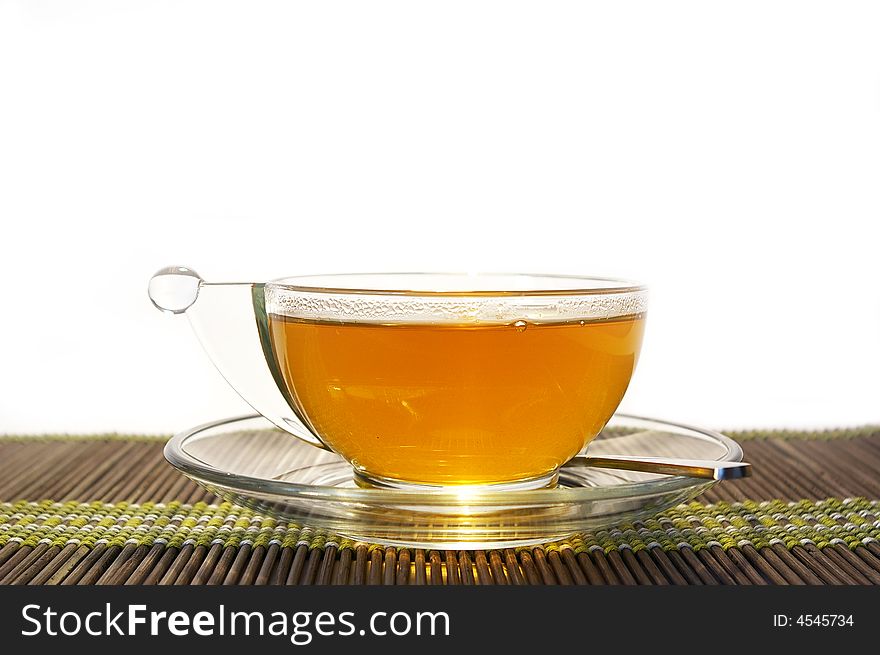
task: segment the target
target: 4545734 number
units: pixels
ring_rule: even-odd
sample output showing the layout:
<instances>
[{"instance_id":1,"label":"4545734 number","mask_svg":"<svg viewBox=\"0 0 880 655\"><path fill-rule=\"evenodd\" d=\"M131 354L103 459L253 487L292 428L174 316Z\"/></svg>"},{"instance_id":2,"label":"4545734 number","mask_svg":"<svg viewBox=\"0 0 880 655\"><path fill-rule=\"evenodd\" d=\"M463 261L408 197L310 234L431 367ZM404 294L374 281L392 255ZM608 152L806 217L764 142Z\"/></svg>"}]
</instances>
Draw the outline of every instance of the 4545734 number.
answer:
<instances>
[{"instance_id":1,"label":"4545734 number","mask_svg":"<svg viewBox=\"0 0 880 655\"><path fill-rule=\"evenodd\" d=\"M855 624L853 615L835 614L803 614L795 616L780 614L776 614L773 618L773 627L851 627Z\"/></svg>"}]
</instances>

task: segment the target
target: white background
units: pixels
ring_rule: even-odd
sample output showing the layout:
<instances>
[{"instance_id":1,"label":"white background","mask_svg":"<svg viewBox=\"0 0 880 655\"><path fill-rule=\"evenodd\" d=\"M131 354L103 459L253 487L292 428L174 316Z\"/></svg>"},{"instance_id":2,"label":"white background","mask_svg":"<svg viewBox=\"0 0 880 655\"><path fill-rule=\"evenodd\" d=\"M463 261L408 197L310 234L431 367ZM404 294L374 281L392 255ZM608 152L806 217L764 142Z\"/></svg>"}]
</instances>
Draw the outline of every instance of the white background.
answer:
<instances>
[{"instance_id":1,"label":"white background","mask_svg":"<svg viewBox=\"0 0 880 655\"><path fill-rule=\"evenodd\" d=\"M373 270L538 271L628 276L644 280L653 290L642 359L623 407L628 411L719 428L847 425L880 421L880 296L877 229L880 209L880 4L873 2L747 1L465 2L164 2L0 1L0 432L103 431L167 432L249 410L212 368L183 319L160 315L145 296L149 276L164 264L189 264L210 280L260 280L298 273Z\"/></svg>"}]
</instances>

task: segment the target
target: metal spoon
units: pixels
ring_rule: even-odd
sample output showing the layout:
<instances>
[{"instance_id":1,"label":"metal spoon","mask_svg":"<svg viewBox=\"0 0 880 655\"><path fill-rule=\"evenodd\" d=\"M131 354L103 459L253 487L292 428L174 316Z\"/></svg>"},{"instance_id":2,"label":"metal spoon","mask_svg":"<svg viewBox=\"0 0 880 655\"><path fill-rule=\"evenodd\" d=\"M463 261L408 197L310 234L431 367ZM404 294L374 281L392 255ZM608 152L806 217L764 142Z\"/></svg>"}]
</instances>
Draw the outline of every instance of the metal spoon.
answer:
<instances>
[{"instance_id":1,"label":"metal spoon","mask_svg":"<svg viewBox=\"0 0 880 655\"><path fill-rule=\"evenodd\" d=\"M751 464L743 462L655 457L598 456L575 456L564 466L583 466L601 468L627 470L651 473L686 476L707 479L728 480L751 476Z\"/></svg>"}]
</instances>

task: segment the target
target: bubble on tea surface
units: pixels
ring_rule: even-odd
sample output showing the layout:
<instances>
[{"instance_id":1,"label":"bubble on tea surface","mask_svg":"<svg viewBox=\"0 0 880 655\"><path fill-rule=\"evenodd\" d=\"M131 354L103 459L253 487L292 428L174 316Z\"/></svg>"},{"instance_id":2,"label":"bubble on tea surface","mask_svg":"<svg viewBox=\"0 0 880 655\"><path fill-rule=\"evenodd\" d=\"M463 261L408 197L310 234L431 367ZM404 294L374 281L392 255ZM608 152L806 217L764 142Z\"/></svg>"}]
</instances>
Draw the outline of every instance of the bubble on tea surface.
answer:
<instances>
[{"instance_id":1,"label":"bubble on tea surface","mask_svg":"<svg viewBox=\"0 0 880 655\"><path fill-rule=\"evenodd\" d=\"M197 299L202 279L194 270L183 266L171 266L159 270L150 280L148 291L149 296L154 305L162 311L177 314L185 312Z\"/></svg>"},{"instance_id":2,"label":"bubble on tea surface","mask_svg":"<svg viewBox=\"0 0 880 655\"><path fill-rule=\"evenodd\" d=\"M528 326L527 322L523 320L519 320L515 322L514 321L513 325L515 329L519 332L521 332L525 331Z\"/></svg>"}]
</instances>

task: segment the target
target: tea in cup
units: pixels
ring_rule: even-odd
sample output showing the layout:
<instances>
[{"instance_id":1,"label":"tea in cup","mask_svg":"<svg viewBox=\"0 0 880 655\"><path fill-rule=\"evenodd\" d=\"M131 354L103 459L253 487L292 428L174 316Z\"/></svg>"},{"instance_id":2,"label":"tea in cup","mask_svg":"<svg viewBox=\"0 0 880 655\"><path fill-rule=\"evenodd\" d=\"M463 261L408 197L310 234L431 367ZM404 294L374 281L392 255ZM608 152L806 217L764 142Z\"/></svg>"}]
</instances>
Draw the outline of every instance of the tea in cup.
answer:
<instances>
[{"instance_id":1,"label":"tea in cup","mask_svg":"<svg viewBox=\"0 0 880 655\"><path fill-rule=\"evenodd\" d=\"M602 429L623 398L637 362L645 325L646 290L635 283L599 278L533 275L392 274L305 276L252 285L220 285L205 283L188 269L166 269L155 276L150 295L159 308L191 314L194 327L223 374L256 409L282 428L329 449L348 460L362 484L401 487L500 485L514 489L553 485L559 467L583 449ZM225 345L218 340L224 330L230 338Z\"/></svg>"}]
</instances>

